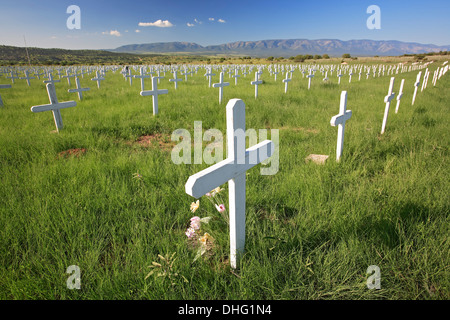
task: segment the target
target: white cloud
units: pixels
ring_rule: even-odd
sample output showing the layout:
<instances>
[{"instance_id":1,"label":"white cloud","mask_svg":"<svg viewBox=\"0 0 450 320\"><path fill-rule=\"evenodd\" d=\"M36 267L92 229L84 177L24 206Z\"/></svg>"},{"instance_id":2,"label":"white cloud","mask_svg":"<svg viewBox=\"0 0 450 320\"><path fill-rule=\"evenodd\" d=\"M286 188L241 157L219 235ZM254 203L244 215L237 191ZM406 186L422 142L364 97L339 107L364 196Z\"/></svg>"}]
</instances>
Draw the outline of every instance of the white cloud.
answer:
<instances>
[{"instance_id":1,"label":"white cloud","mask_svg":"<svg viewBox=\"0 0 450 320\"><path fill-rule=\"evenodd\" d=\"M120 37L121 35L119 31L115 30L111 30L111 31L102 32L102 34L106 35L110 35Z\"/></svg>"},{"instance_id":2,"label":"white cloud","mask_svg":"<svg viewBox=\"0 0 450 320\"><path fill-rule=\"evenodd\" d=\"M139 24L137 25L144 27L152 26L159 27L172 27L173 25L172 23L167 20L161 20L161 19L154 22L139 22Z\"/></svg>"},{"instance_id":3,"label":"white cloud","mask_svg":"<svg viewBox=\"0 0 450 320\"><path fill-rule=\"evenodd\" d=\"M212 18L207 19L210 21L214 21L216 19Z\"/></svg>"},{"instance_id":4,"label":"white cloud","mask_svg":"<svg viewBox=\"0 0 450 320\"><path fill-rule=\"evenodd\" d=\"M227 22L226 21L222 19L218 19L218 22L223 23Z\"/></svg>"},{"instance_id":5,"label":"white cloud","mask_svg":"<svg viewBox=\"0 0 450 320\"><path fill-rule=\"evenodd\" d=\"M138 29L136 29L135 32L138 33L141 31Z\"/></svg>"},{"instance_id":6,"label":"white cloud","mask_svg":"<svg viewBox=\"0 0 450 320\"><path fill-rule=\"evenodd\" d=\"M203 23L195 18L194 20L197 24L201 24Z\"/></svg>"},{"instance_id":7,"label":"white cloud","mask_svg":"<svg viewBox=\"0 0 450 320\"><path fill-rule=\"evenodd\" d=\"M192 27L196 25L189 23L187 23L188 28L189 27Z\"/></svg>"}]
</instances>

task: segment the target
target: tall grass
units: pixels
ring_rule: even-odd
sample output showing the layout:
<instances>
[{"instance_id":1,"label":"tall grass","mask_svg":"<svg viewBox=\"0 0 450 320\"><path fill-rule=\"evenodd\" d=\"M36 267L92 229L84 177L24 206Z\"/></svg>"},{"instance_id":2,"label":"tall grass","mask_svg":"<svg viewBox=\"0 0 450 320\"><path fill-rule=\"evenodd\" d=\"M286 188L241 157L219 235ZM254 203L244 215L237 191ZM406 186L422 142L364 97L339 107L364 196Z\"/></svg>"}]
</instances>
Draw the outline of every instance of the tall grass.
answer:
<instances>
[{"instance_id":1,"label":"tall grass","mask_svg":"<svg viewBox=\"0 0 450 320\"><path fill-rule=\"evenodd\" d=\"M108 72L99 90L87 75L81 81L82 86L91 88L81 101L68 91L66 79L55 85L59 101L77 100L77 107L62 110L64 129L56 134L51 112L31 113L30 106L49 103L44 83L34 80L29 88L25 81L16 81L12 88L1 92L5 106L0 111L0 295L3 299L449 299L449 198L448 117L449 84L448 75L418 94L415 105L411 106L413 86L417 72L396 74L395 93L404 77L404 93L398 114L394 114L395 102L391 107L385 134L379 135L390 77L353 78L351 85L344 76L339 86L334 76L326 85L318 72L309 91L306 77L296 70L286 95L280 74L276 83L265 70L258 98L254 98L253 76L241 77L236 87L232 78L224 77L231 85L224 90L224 103L218 105L218 90L209 87L200 70L174 89L168 72L158 87L169 89L169 94L159 96L159 114L153 117L151 98L139 96L140 84L137 80L131 85L117 73ZM278 174L261 177L258 165L247 174L246 250L237 271L231 272L228 260L229 249L227 225L218 219L211 222L208 229L215 238L214 255L191 263L196 253L190 248L184 233L192 216L188 206L195 200L185 193L184 185L190 175L208 166L204 164L172 164L169 148L159 145L143 146L135 142L139 137L160 133L169 144L171 132L183 127L193 133L194 121L202 121L203 131L214 127L225 133L226 125L225 105L230 98L241 98L246 105L246 126L255 129L280 129L280 164ZM337 129L328 123L338 111L341 90L348 90L348 108L354 113L346 126L344 152L340 163L335 162ZM158 256L175 252L177 259L173 265L174 286L166 277L145 277ZM381 290L369 290L366 285L368 265L379 265L381 273ZM68 290L66 268L77 264L81 271L81 290ZM330 155L325 165L304 162L310 153ZM216 209L202 196L198 215L207 216ZM64 157L60 153L70 149L86 149L77 156Z\"/></svg>"}]
</instances>

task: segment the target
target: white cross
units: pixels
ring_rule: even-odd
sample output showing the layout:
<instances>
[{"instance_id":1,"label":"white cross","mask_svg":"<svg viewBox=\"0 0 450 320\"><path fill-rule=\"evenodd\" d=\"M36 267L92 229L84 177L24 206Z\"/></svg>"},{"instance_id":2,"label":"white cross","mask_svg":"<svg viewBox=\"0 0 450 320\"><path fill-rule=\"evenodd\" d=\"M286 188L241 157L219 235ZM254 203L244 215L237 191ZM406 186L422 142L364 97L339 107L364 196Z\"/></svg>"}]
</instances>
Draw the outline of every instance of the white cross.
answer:
<instances>
[{"instance_id":1,"label":"white cross","mask_svg":"<svg viewBox=\"0 0 450 320\"><path fill-rule=\"evenodd\" d=\"M6 77L6 78L11 79L13 84L15 83L14 79L19 79L19 78L16 73L15 75L13 71L9 72L11 73L11 76L10 77Z\"/></svg>"},{"instance_id":2,"label":"white cross","mask_svg":"<svg viewBox=\"0 0 450 320\"><path fill-rule=\"evenodd\" d=\"M423 71L420 71L416 78L416 82L414 84L415 89L414 90L412 101L412 105L414 105L415 100L418 88L420 84L420 80L422 72Z\"/></svg>"},{"instance_id":3,"label":"white cross","mask_svg":"<svg viewBox=\"0 0 450 320\"><path fill-rule=\"evenodd\" d=\"M253 81L252 80L251 85L255 85L255 98L257 98L258 94L258 85L262 84L262 80L258 80L258 77L259 73L257 72L255 72L255 81Z\"/></svg>"},{"instance_id":4,"label":"white cross","mask_svg":"<svg viewBox=\"0 0 450 320\"><path fill-rule=\"evenodd\" d=\"M28 70L27 70L24 72L25 76L26 77L21 77L18 79L26 79L27 81L28 86L30 86L30 81L31 79L35 79L34 77L30 77L29 74Z\"/></svg>"},{"instance_id":5,"label":"white cross","mask_svg":"<svg viewBox=\"0 0 450 320\"><path fill-rule=\"evenodd\" d=\"M54 80L53 77L52 73L49 73L48 75L48 79L50 80L44 80L43 83L53 83L53 84L61 81L59 80Z\"/></svg>"},{"instance_id":6,"label":"white cross","mask_svg":"<svg viewBox=\"0 0 450 320\"><path fill-rule=\"evenodd\" d=\"M308 90L310 89L311 81L314 76L314 75L310 69L310 73L311 74L307 75L308 81Z\"/></svg>"},{"instance_id":7,"label":"white cross","mask_svg":"<svg viewBox=\"0 0 450 320\"><path fill-rule=\"evenodd\" d=\"M55 85L52 83L47 83L46 86L50 102L50 104L34 106L31 107L31 111L36 113L37 112L49 111L50 110L52 111L56 127L58 132L63 128L63 124L60 109L72 107L76 106L76 101L58 102L55 89Z\"/></svg>"},{"instance_id":8,"label":"white cross","mask_svg":"<svg viewBox=\"0 0 450 320\"><path fill-rule=\"evenodd\" d=\"M342 155L344 140L345 122L351 118L352 112L351 110L346 111L347 97L347 91L342 91L341 94L340 103L339 114L332 117L330 123L332 127L338 125L337 150L336 148L336 161L340 161Z\"/></svg>"},{"instance_id":9,"label":"white cross","mask_svg":"<svg viewBox=\"0 0 450 320\"><path fill-rule=\"evenodd\" d=\"M351 83L353 73L354 72L350 71L349 76L349 83Z\"/></svg>"},{"instance_id":10,"label":"white cross","mask_svg":"<svg viewBox=\"0 0 450 320\"><path fill-rule=\"evenodd\" d=\"M279 73L275 67L275 71L272 73L276 76L274 76L274 81L278 80L277 79L277 74Z\"/></svg>"},{"instance_id":11,"label":"white cross","mask_svg":"<svg viewBox=\"0 0 450 320\"><path fill-rule=\"evenodd\" d=\"M150 76L149 75L145 75L144 72L144 67L141 67L140 70L140 75L134 75L134 78L139 78L141 82L141 91L144 91L145 90L144 83L144 79L146 78L150 78Z\"/></svg>"},{"instance_id":12,"label":"white cross","mask_svg":"<svg viewBox=\"0 0 450 320\"><path fill-rule=\"evenodd\" d=\"M286 78L281 81L285 83L285 93L287 93L288 85L288 83L292 80L289 78L289 74L290 73L286 72Z\"/></svg>"},{"instance_id":13,"label":"white cross","mask_svg":"<svg viewBox=\"0 0 450 320\"><path fill-rule=\"evenodd\" d=\"M238 70L236 67L235 72L235 74L231 76L234 78L235 78L235 85L237 85L237 79L241 76L238 74Z\"/></svg>"},{"instance_id":14,"label":"white cross","mask_svg":"<svg viewBox=\"0 0 450 320\"><path fill-rule=\"evenodd\" d=\"M395 108L395 113L398 113L399 105L400 105L400 101L402 97L403 93L403 90L405 79L402 79L399 91L399 95L398 93L396 100L397 100L396 110Z\"/></svg>"},{"instance_id":15,"label":"white cross","mask_svg":"<svg viewBox=\"0 0 450 320\"><path fill-rule=\"evenodd\" d=\"M211 87L211 80L212 76L214 76L216 75L211 72L211 67L205 74L204 76L207 76L209 81L209 87Z\"/></svg>"},{"instance_id":16,"label":"white cross","mask_svg":"<svg viewBox=\"0 0 450 320\"><path fill-rule=\"evenodd\" d=\"M153 115L159 114L158 113L158 95L163 94L168 94L168 89L158 89L157 86L157 81L158 77L152 77L152 90L142 91L140 93L141 96L147 96L151 95L152 96L153 110Z\"/></svg>"},{"instance_id":17,"label":"white cross","mask_svg":"<svg viewBox=\"0 0 450 320\"><path fill-rule=\"evenodd\" d=\"M131 72L131 68L129 69L128 70L128 74L125 75L125 78L128 78L129 80L130 85L132 85L132 82L133 76Z\"/></svg>"},{"instance_id":18,"label":"white cross","mask_svg":"<svg viewBox=\"0 0 450 320\"><path fill-rule=\"evenodd\" d=\"M395 93L393 93L393 89L395 80L395 77L391 77L389 89L388 94L389 95L385 96L384 101L386 104L383 120L381 132L382 135L385 131L385 129L387 121L390 105L390 101L394 99L395 95Z\"/></svg>"},{"instance_id":19,"label":"white cross","mask_svg":"<svg viewBox=\"0 0 450 320\"><path fill-rule=\"evenodd\" d=\"M0 84L0 89L12 88L12 85L8 85L10 84L6 85ZM1 95L0 97L0 106L3 106L3 102L1 98Z\"/></svg>"},{"instance_id":20,"label":"white cross","mask_svg":"<svg viewBox=\"0 0 450 320\"><path fill-rule=\"evenodd\" d=\"M219 83L214 83L213 86L215 88L219 87L219 103L221 103L223 98L223 89L225 86L229 86L229 83L227 82L223 82L223 72L221 72L220 75L220 79Z\"/></svg>"},{"instance_id":21,"label":"white cross","mask_svg":"<svg viewBox=\"0 0 450 320\"><path fill-rule=\"evenodd\" d=\"M322 80L325 82L329 80L328 76L327 78L327 72L329 71L326 71L325 74L325 78Z\"/></svg>"},{"instance_id":22,"label":"white cross","mask_svg":"<svg viewBox=\"0 0 450 320\"><path fill-rule=\"evenodd\" d=\"M238 260L244 251L245 241L245 221L246 189L246 171L270 157L274 151L274 145L271 140L266 140L245 150L245 105L243 101L239 99L231 99L226 106L227 120L227 138L228 158L216 164L189 177L186 183L185 188L186 193L196 198L200 197L228 181L229 191L229 212L230 234L230 263L232 268L236 268L238 264Z\"/></svg>"},{"instance_id":23,"label":"white cross","mask_svg":"<svg viewBox=\"0 0 450 320\"><path fill-rule=\"evenodd\" d=\"M104 77L100 77L99 72L100 71L96 71L96 78L92 78L91 80L93 81L97 81L97 85L99 89L100 87L101 80L102 81L106 79Z\"/></svg>"},{"instance_id":24,"label":"white cross","mask_svg":"<svg viewBox=\"0 0 450 320\"><path fill-rule=\"evenodd\" d=\"M81 88L80 81L79 82L79 77L75 77L76 85L76 89L68 89L68 92L71 93L78 93L79 100L82 100L82 92L90 90L90 88Z\"/></svg>"},{"instance_id":25,"label":"white cross","mask_svg":"<svg viewBox=\"0 0 450 320\"><path fill-rule=\"evenodd\" d=\"M66 75L61 77L63 78L67 78L68 81L68 85L71 86L71 82L70 78L75 77L75 75L71 74L69 74L69 70L66 70Z\"/></svg>"},{"instance_id":26,"label":"white cross","mask_svg":"<svg viewBox=\"0 0 450 320\"><path fill-rule=\"evenodd\" d=\"M340 84L341 78L343 75L343 73L342 75L341 73L337 75L338 79L338 84Z\"/></svg>"},{"instance_id":27,"label":"white cross","mask_svg":"<svg viewBox=\"0 0 450 320\"><path fill-rule=\"evenodd\" d=\"M177 89L177 84L180 80L181 81L183 80L179 78L177 78L177 71L174 71L173 75L174 77L173 79L169 79L170 82L174 82L175 84L175 89Z\"/></svg>"}]
</instances>

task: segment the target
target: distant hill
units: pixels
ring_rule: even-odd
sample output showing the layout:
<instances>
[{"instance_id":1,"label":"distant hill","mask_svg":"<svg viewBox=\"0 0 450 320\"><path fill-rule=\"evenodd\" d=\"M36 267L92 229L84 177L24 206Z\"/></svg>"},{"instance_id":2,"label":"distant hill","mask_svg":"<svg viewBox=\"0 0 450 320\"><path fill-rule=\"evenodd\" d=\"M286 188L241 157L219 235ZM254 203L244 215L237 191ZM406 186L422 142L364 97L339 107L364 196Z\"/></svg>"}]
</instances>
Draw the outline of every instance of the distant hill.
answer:
<instances>
[{"instance_id":1,"label":"distant hill","mask_svg":"<svg viewBox=\"0 0 450 320\"><path fill-rule=\"evenodd\" d=\"M397 56L405 54L416 54L432 52L446 51L450 51L450 46L439 46L431 44L424 44L396 41L352 40L346 41L331 39L310 40L302 39L289 39L285 40L238 41L219 45L202 46L196 43L184 42L172 42L125 45L109 51L115 52L144 54L149 53L183 53L211 55L223 54L238 55L248 55L260 57L277 56L282 56L286 57L307 54L327 54L330 56L340 56L345 53L349 53L353 56Z\"/></svg>"},{"instance_id":2,"label":"distant hill","mask_svg":"<svg viewBox=\"0 0 450 320\"><path fill-rule=\"evenodd\" d=\"M136 53L114 52L103 50L72 50L53 48L40 48L30 47L28 51L32 65L67 65L82 64L86 65L101 64L138 64L145 63L149 64L162 63L175 63L179 61L195 61L202 58L198 55L184 56L169 56L158 54L144 54ZM28 65L28 59L25 47L20 47L0 45L0 65L15 65L17 64Z\"/></svg>"}]
</instances>

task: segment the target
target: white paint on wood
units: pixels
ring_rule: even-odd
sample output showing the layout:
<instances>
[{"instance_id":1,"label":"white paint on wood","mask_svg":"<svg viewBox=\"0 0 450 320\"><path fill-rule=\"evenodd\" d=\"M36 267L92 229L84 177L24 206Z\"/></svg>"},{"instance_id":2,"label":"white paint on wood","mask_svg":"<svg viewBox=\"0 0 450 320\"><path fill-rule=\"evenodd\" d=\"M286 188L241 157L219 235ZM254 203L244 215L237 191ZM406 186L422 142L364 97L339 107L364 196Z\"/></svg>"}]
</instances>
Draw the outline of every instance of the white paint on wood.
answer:
<instances>
[{"instance_id":1,"label":"white paint on wood","mask_svg":"<svg viewBox=\"0 0 450 320\"><path fill-rule=\"evenodd\" d=\"M351 118L352 114L352 110L346 110L347 100L347 91L341 91L340 103L339 114L332 117L330 121L331 126L338 126L337 148L336 149L336 161L340 161L342 155L344 142L345 122Z\"/></svg>"},{"instance_id":2,"label":"white paint on wood","mask_svg":"<svg viewBox=\"0 0 450 320\"><path fill-rule=\"evenodd\" d=\"M56 127L58 132L63 128L63 124L60 109L72 107L76 106L76 101L58 102L55 89L55 85L52 83L47 83L46 86L50 102L50 104L40 105L31 107L31 111L37 113L37 112L52 111Z\"/></svg>"},{"instance_id":3,"label":"white paint on wood","mask_svg":"<svg viewBox=\"0 0 450 320\"><path fill-rule=\"evenodd\" d=\"M157 81L159 77L152 77L152 90L142 91L140 93L141 96L147 96L151 95L152 96L153 110L153 115L159 114L158 113L158 95L163 94L168 94L168 89L158 89L157 86Z\"/></svg>"},{"instance_id":4,"label":"white paint on wood","mask_svg":"<svg viewBox=\"0 0 450 320\"><path fill-rule=\"evenodd\" d=\"M186 183L185 188L186 193L196 198L198 198L220 185L228 181L229 189L230 244L230 263L232 268L236 268L238 264L238 260L244 251L245 241L245 217L246 171L270 157L274 151L274 145L271 140L266 140L245 150L245 105L243 101L239 99L231 99L226 106L227 118L227 134L228 158L212 166L189 177Z\"/></svg>"},{"instance_id":5,"label":"white paint on wood","mask_svg":"<svg viewBox=\"0 0 450 320\"><path fill-rule=\"evenodd\" d=\"M388 94L389 95L385 96L384 101L386 104L383 119L381 133L382 134L385 132L388 116L390 106L390 102L394 99L395 95L395 94L393 91L393 89L395 81L395 77L391 77L389 89Z\"/></svg>"}]
</instances>

